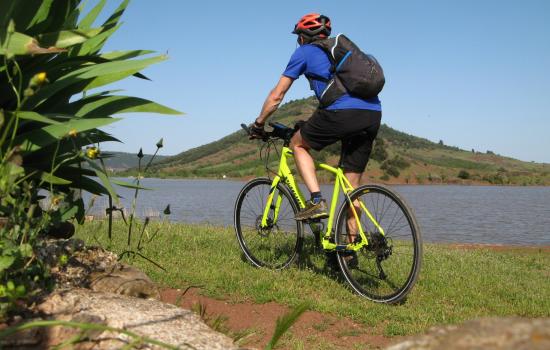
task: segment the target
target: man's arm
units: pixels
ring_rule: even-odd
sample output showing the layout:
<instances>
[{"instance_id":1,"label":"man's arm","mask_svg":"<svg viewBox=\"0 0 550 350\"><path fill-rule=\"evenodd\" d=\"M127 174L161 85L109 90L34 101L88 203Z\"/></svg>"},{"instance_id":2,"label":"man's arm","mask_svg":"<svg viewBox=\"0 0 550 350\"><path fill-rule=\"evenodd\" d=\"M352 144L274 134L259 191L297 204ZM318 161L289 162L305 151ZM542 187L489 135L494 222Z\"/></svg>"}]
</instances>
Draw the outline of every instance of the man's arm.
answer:
<instances>
[{"instance_id":1,"label":"man's arm","mask_svg":"<svg viewBox=\"0 0 550 350\"><path fill-rule=\"evenodd\" d=\"M256 118L255 122L260 125L263 125L268 118L272 113L276 111L279 105L282 101L286 93L291 86L294 80L290 78L282 75L279 81L273 90L271 90L264 103L260 114L258 118Z\"/></svg>"}]
</instances>

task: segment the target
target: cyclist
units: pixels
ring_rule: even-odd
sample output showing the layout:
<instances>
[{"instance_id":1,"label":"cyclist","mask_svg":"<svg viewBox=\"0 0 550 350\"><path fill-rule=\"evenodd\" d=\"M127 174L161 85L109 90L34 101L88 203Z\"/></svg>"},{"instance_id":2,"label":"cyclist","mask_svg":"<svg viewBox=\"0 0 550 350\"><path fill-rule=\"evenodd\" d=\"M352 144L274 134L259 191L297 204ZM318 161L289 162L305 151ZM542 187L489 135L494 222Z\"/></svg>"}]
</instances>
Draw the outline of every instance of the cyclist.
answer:
<instances>
[{"instance_id":1,"label":"cyclist","mask_svg":"<svg viewBox=\"0 0 550 350\"><path fill-rule=\"evenodd\" d=\"M325 147L338 141L342 142L342 155L341 164L348 179L354 188L359 185L362 173L366 167L381 120L381 104L379 98L363 99L345 94L329 105L317 108L312 115L293 136L290 146L293 151L297 167L311 195L306 207L296 215L296 220L317 219L328 217L327 203L322 196L317 178L313 159L310 153L311 149L319 151ZM332 75L331 71L331 62L327 54L319 47L311 44L316 40L328 38L331 32L331 23L329 17L315 13L310 13L302 17L296 24L292 33L297 35L298 47L293 54L279 81L267 97L259 115L250 127L253 136L261 137L267 119L276 110L294 81L302 75L306 76L318 100Z\"/></svg>"}]
</instances>

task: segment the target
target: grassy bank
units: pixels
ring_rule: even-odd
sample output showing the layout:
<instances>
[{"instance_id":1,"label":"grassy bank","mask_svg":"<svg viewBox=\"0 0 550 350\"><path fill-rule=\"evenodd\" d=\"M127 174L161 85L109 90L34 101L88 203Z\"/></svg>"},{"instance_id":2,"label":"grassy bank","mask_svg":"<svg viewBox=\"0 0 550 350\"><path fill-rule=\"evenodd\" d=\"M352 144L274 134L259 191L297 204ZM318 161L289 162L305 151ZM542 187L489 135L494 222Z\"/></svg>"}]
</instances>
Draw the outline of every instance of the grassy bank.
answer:
<instances>
[{"instance_id":1,"label":"grassy bank","mask_svg":"<svg viewBox=\"0 0 550 350\"><path fill-rule=\"evenodd\" d=\"M149 258L161 264L167 271L163 271L139 257L131 262L141 268L160 284L172 288L185 288L191 285L202 285L204 294L218 298L226 298L229 302L252 301L258 303L274 301L291 307L308 300L314 310L349 318L373 328L377 333L389 336L419 333L434 325L460 322L468 319L486 316L505 316L550 317L550 254L548 250L523 248L507 249L472 248L441 244L425 244L424 262L420 279L406 303L396 306L380 305L363 299L352 293L338 274L324 268L324 254L315 252L311 244L306 245L300 266L279 272L257 269L244 262L232 229L203 225L172 224L166 225L151 242L145 244L141 252ZM124 226L120 223L115 224L112 245L107 238L107 222L90 222L78 229L77 236L84 239L89 244L102 246L119 253L125 249L127 236ZM146 230L154 233L156 223Z\"/></svg>"}]
</instances>

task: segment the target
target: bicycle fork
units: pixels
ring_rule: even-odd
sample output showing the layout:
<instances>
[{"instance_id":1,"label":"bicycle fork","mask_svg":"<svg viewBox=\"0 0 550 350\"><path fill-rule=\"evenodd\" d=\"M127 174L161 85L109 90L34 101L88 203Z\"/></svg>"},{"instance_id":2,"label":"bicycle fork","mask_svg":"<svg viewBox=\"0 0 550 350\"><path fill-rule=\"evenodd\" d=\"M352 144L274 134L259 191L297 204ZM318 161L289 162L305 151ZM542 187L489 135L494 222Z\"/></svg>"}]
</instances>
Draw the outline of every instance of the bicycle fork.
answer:
<instances>
[{"instance_id":1,"label":"bicycle fork","mask_svg":"<svg viewBox=\"0 0 550 350\"><path fill-rule=\"evenodd\" d=\"M282 195L277 189L277 187L279 180L277 177L273 182L267 199L262 217L261 224L262 227L266 227L270 224L276 224L282 200ZM271 223L269 223L270 213L271 212L274 214L271 218ZM274 203L275 192L277 193L277 197Z\"/></svg>"}]
</instances>

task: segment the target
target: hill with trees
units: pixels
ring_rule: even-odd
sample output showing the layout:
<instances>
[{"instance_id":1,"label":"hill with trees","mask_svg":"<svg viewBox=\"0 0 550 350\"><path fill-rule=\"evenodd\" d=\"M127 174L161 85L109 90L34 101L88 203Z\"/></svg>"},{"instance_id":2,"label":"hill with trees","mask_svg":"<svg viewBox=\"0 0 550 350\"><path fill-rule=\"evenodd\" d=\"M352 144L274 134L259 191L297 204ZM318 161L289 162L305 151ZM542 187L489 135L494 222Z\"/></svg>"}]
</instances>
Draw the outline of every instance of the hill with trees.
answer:
<instances>
[{"instance_id":1,"label":"hill with trees","mask_svg":"<svg viewBox=\"0 0 550 350\"><path fill-rule=\"evenodd\" d=\"M550 185L550 164L526 162L495 154L491 151L463 150L456 147L445 145L443 141L434 142L396 130L384 124L381 128L377 139L364 177L365 181L373 182L423 184L456 183L479 184ZM243 178L266 175L266 148L259 156L263 142L249 140L244 131L239 130L218 140L161 160L152 165L150 176L165 177L182 177ZM306 120L315 109L317 104L313 97L289 102L279 108L271 120L292 126L297 120ZM336 165L339 157L339 144L335 144L314 155L317 160ZM276 150L272 149L267 164L269 169L276 171L278 160ZM321 180L330 181L328 174L319 173Z\"/></svg>"},{"instance_id":2,"label":"hill with trees","mask_svg":"<svg viewBox=\"0 0 550 350\"><path fill-rule=\"evenodd\" d=\"M138 166L139 159L136 153L119 152L115 151L109 151L103 159L105 165L108 171L114 172L118 172L133 168ZM141 161L143 165L147 164L151 160L152 154L144 154ZM153 162L153 164L162 160L168 158L168 156L155 155Z\"/></svg>"}]
</instances>

